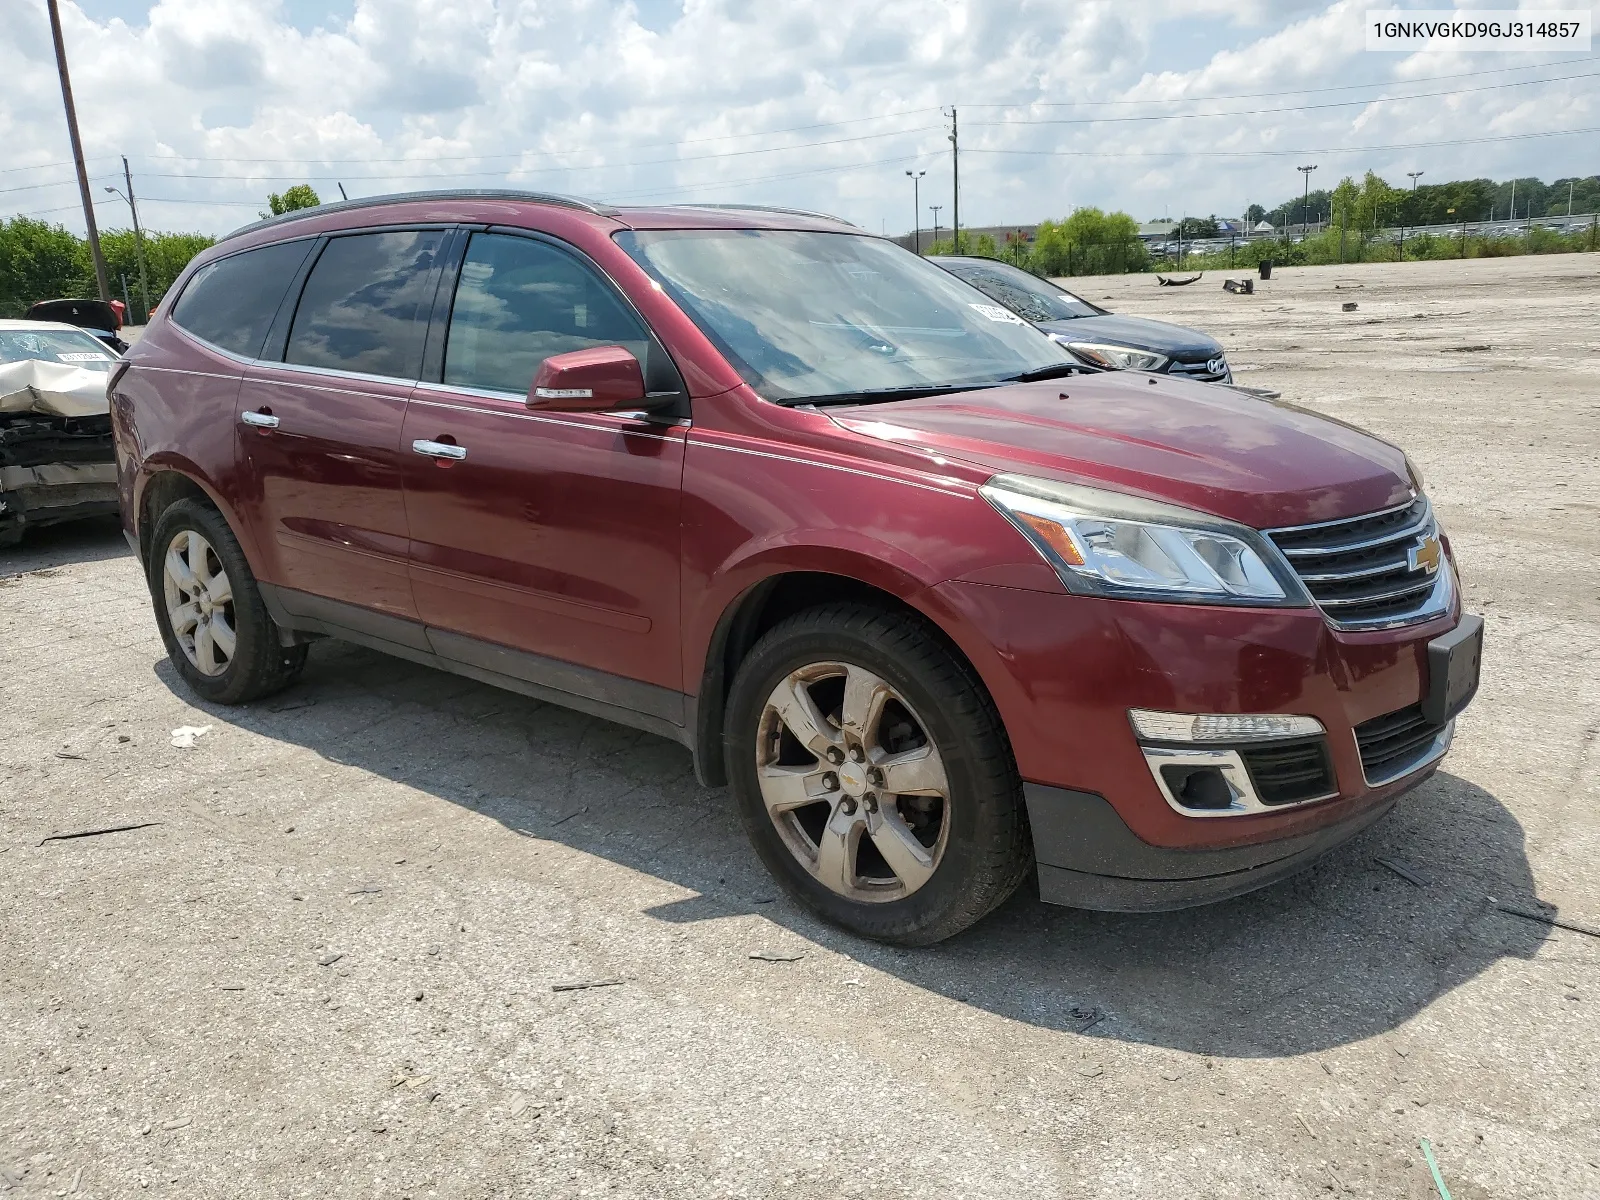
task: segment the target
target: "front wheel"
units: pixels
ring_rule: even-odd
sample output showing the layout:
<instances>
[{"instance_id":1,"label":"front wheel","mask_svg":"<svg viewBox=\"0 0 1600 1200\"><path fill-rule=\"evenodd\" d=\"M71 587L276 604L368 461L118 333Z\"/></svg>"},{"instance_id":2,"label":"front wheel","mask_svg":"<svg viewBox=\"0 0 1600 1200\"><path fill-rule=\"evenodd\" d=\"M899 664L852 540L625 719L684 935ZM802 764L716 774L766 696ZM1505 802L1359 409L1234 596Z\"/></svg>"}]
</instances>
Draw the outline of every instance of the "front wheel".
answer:
<instances>
[{"instance_id":1,"label":"front wheel","mask_svg":"<svg viewBox=\"0 0 1600 1200\"><path fill-rule=\"evenodd\" d=\"M768 631L741 664L729 698L725 745L728 774L747 832L766 865L793 895L822 916L862 936L904 944L931 944L970 926L1010 895L1032 865L1020 783L998 715L974 674L918 617L852 604L833 604L798 613Z\"/></svg>"},{"instance_id":2,"label":"front wheel","mask_svg":"<svg viewBox=\"0 0 1600 1200\"><path fill-rule=\"evenodd\" d=\"M176 502L161 515L152 534L147 571L157 622L172 663L191 688L205 699L222 704L239 704L263 697L288 685L305 665L306 646L283 646L243 552L224 518L211 506L192 499Z\"/></svg>"}]
</instances>

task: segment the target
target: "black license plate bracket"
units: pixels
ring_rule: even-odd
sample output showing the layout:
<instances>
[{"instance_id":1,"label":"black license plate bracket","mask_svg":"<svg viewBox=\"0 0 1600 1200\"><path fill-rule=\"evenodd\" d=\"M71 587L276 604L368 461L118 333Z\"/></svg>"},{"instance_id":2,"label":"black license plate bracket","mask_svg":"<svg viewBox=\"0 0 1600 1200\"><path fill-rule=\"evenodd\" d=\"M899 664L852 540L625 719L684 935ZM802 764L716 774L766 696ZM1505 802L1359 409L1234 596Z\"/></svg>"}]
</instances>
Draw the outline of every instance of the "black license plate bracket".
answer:
<instances>
[{"instance_id":1,"label":"black license plate bracket","mask_svg":"<svg viewBox=\"0 0 1600 1200\"><path fill-rule=\"evenodd\" d=\"M1464 614L1456 629L1429 642L1427 648L1429 681L1422 705L1423 716L1432 724L1441 725L1459 713L1471 701L1479 685L1484 621L1479 615Z\"/></svg>"}]
</instances>

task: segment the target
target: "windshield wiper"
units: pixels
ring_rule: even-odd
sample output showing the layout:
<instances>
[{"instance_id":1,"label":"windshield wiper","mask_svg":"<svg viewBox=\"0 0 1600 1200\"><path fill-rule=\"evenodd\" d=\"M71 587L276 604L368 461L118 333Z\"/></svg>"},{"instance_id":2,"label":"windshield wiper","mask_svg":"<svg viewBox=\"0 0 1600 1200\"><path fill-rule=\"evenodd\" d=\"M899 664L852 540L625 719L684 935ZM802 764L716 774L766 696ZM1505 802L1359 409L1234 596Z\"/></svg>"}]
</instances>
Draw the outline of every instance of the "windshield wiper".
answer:
<instances>
[{"instance_id":1,"label":"windshield wiper","mask_svg":"<svg viewBox=\"0 0 1600 1200\"><path fill-rule=\"evenodd\" d=\"M984 381L971 383L939 385L916 385L801 397L780 401L784 406L793 407L862 404L919 398L985 389L996 386L999 381Z\"/></svg>"},{"instance_id":2,"label":"windshield wiper","mask_svg":"<svg viewBox=\"0 0 1600 1200\"><path fill-rule=\"evenodd\" d=\"M1075 362L1058 364L1029 371L1005 379L1000 382L1012 383L1033 382L1065 377L1075 374L1098 373L1099 369Z\"/></svg>"}]
</instances>

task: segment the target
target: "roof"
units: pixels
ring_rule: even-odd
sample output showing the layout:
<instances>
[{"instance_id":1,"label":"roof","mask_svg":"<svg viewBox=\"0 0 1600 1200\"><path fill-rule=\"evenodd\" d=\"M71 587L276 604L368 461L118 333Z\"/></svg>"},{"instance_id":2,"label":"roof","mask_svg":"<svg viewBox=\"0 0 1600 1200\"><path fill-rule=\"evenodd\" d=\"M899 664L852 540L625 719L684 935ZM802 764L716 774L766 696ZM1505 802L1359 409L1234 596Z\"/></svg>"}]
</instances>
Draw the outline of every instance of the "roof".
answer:
<instances>
[{"instance_id":1,"label":"roof","mask_svg":"<svg viewBox=\"0 0 1600 1200\"><path fill-rule=\"evenodd\" d=\"M624 228L721 227L791 227L794 218L861 231L851 223L831 215L782 207L713 203L648 206L615 207L597 201L559 194L508 189L444 189L379 195L322 204L257 221L228 233L222 242L265 229L336 214L411 203L464 202L517 202L556 207L609 219Z\"/></svg>"}]
</instances>

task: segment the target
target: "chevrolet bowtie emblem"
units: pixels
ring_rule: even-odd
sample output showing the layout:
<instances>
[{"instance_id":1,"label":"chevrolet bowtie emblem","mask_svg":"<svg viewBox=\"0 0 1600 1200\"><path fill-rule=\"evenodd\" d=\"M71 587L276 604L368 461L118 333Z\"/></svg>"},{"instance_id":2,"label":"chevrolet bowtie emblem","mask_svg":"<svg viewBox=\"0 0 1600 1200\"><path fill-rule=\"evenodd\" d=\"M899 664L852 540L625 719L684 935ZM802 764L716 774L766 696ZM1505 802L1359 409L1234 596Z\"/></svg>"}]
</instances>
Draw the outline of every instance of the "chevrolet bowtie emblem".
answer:
<instances>
[{"instance_id":1,"label":"chevrolet bowtie emblem","mask_svg":"<svg viewBox=\"0 0 1600 1200\"><path fill-rule=\"evenodd\" d=\"M1435 535L1429 535L1411 547L1408 553L1408 563L1412 571L1420 570L1431 575L1438 571L1442 558L1442 552L1439 540Z\"/></svg>"}]
</instances>

